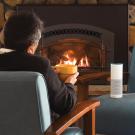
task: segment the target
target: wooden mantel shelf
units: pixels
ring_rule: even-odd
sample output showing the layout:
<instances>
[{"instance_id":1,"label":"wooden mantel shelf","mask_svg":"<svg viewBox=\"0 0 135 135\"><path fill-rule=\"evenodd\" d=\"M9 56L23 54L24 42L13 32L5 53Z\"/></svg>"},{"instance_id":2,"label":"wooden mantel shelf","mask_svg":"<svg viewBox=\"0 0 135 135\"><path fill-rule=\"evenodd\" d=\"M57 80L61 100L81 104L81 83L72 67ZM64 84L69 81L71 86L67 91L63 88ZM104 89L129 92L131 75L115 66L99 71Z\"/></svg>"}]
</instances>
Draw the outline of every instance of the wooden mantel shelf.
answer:
<instances>
[{"instance_id":1,"label":"wooden mantel shelf","mask_svg":"<svg viewBox=\"0 0 135 135\"><path fill-rule=\"evenodd\" d=\"M78 83L87 83L89 81L101 78L108 77L110 76L110 72L93 72L95 73L91 73L79 76L77 80L78 80Z\"/></svg>"},{"instance_id":2,"label":"wooden mantel shelf","mask_svg":"<svg viewBox=\"0 0 135 135\"><path fill-rule=\"evenodd\" d=\"M89 94L89 87L90 81L98 79L106 79L109 83L110 81L110 73L109 71L103 72L103 71L101 72L95 72L83 75L80 75L77 80L79 81L77 81L78 97L78 101L83 101L81 100L87 99L87 98ZM126 86L128 77L128 72L124 72L123 75L123 80L124 80L123 82ZM109 91L104 90L106 89L102 87L103 88L102 91L97 91L96 95L100 95L105 94ZM94 94L92 89L90 95L95 95L95 91Z\"/></svg>"}]
</instances>

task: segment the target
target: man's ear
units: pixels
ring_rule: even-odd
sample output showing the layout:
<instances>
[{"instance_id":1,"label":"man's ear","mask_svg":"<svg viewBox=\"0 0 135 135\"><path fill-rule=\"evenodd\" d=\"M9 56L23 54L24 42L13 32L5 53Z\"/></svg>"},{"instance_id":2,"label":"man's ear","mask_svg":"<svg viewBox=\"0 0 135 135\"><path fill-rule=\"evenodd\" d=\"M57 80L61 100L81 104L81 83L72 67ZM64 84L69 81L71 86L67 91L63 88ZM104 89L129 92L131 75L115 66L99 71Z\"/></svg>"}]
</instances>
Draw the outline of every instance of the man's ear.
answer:
<instances>
[{"instance_id":1,"label":"man's ear","mask_svg":"<svg viewBox=\"0 0 135 135\"><path fill-rule=\"evenodd\" d=\"M33 44L29 46L27 50L27 53L32 54L34 54L37 48L37 45Z\"/></svg>"}]
</instances>

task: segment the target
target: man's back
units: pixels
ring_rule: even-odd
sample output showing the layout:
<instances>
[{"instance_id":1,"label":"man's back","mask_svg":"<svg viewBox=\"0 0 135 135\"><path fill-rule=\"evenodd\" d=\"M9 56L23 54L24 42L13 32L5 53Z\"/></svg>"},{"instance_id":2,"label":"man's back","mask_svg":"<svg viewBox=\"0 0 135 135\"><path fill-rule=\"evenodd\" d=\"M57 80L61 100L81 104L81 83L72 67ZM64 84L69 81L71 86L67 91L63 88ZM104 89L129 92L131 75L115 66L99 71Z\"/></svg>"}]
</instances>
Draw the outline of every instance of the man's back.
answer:
<instances>
[{"instance_id":1,"label":"man's back","mask_svg":"<svg viewBox=\"0 0 135 135\"><path fill-rule=\"evenodd\" d=\"M48 88L49 99L50 101L50 106L53 111L61 115L65 114L66 113L71 110L71 109L74 105L76 101L76 95L73 89L73 85L71 84L65 84L60 81L58 77L51 68L51 67L48 60L45 60L45 59L38 56L31 55L26 53L13 51L8 53L0 54L0 71L34 71L42 73L46 79L47 84Z\"/></svg>"},{"instance_id":2,"label":"man's back","mask_svg":"<svg viewBox=\"0 0 135 135\"><path fill-rule=\"evenodd\" d=\"M43 70L41 66L42 66L41 63L42 65L42 61L44 61L44 66L46 62L46 69L48 65L49 64L47 60L44 60L40 57L32 55L26 53L13 51L14 52L5 53L0 55L0 70L15 70L15 71L19 70L34 71L36 70L38 72L43 72L40 70Z\"/></svg>"},{"instance_id":3,"label":"man's back","mask_svg":"<svg viewBox=\"0 0 135 135\"><path fill-rule=\"evenodd\" d=\"M77 79L76 78L78 75L78 73L72 75L66 79L65 83L60 81L57 75L53 70L50 65L49 61L37 56L34 56L36 49L38 48L39 42L41 38L42 33L44 30L43 22L42 21L36 14L32 13L26 13L15 14L8 19L4 26L4 31L3 29L4 37L4 47L13 51L3 54L0 55L0 70L3 71L31 71L40 72L45 78L47 83L50 106L50 107L54 112L59 114L62 115L70 111L76 102L76 95L73 87Z\"/></svg>"}]
</instances>

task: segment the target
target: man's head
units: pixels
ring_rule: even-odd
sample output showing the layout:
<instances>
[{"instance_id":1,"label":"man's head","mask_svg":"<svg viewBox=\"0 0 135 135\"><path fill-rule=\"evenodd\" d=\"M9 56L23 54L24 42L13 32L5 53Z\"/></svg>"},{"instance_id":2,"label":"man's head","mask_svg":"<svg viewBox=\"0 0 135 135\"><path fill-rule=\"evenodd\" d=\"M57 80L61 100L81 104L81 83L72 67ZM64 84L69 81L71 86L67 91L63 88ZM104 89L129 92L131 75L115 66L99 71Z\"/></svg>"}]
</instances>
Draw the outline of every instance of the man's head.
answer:
<instances>
[{"instance_id":1,"label":"man's head","mask_svg":"<svg viewBox=\"0 0 135 135\"><path fill-rule=\"evenodd\" d=\"M11 49L18 51L32 53L34 53L36 48L37 48L39 40L40 40L42 31L43 29L43 23L35 14L29 13L22 13L20 14L11 16L6 23L4 29L4 39L5 47Z\"/></svg>"}]
</instances>

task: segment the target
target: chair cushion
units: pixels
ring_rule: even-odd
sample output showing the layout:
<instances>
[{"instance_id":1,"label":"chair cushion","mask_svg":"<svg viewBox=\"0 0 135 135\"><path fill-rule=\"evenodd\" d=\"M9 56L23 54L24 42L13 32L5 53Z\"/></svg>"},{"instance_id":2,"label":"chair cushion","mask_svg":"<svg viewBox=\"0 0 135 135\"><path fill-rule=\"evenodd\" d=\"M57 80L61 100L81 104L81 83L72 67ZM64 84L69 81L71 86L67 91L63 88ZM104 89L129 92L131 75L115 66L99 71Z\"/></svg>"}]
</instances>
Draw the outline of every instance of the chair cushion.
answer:
<instances>
[{"instance_id":1,"label":"chair cushion","mask_svg":"<svg viewBox=\"0 0 135 135\"><path fill-rule=\"evenodd\" d=\"M76 127L69 127L64 133L63 135L83 135L83 132L80 128Z\"/></svg>"},{"instance_id":2,"label":"chair cushion","mask_svg":"<svg viewBox=\"0 0 135 135\"><path fill-rule=\"evenodd\" d=\"M107 95L106 95L98 97L96 98L99 99L101 101L101 105L96 111L96 129L97 133L100 133L112 135L131 135L135 134L135 93L133 94L126 94L122 97L124 98L114 99L109 97L111 96Z\"/></svg>"}]
</instances>

